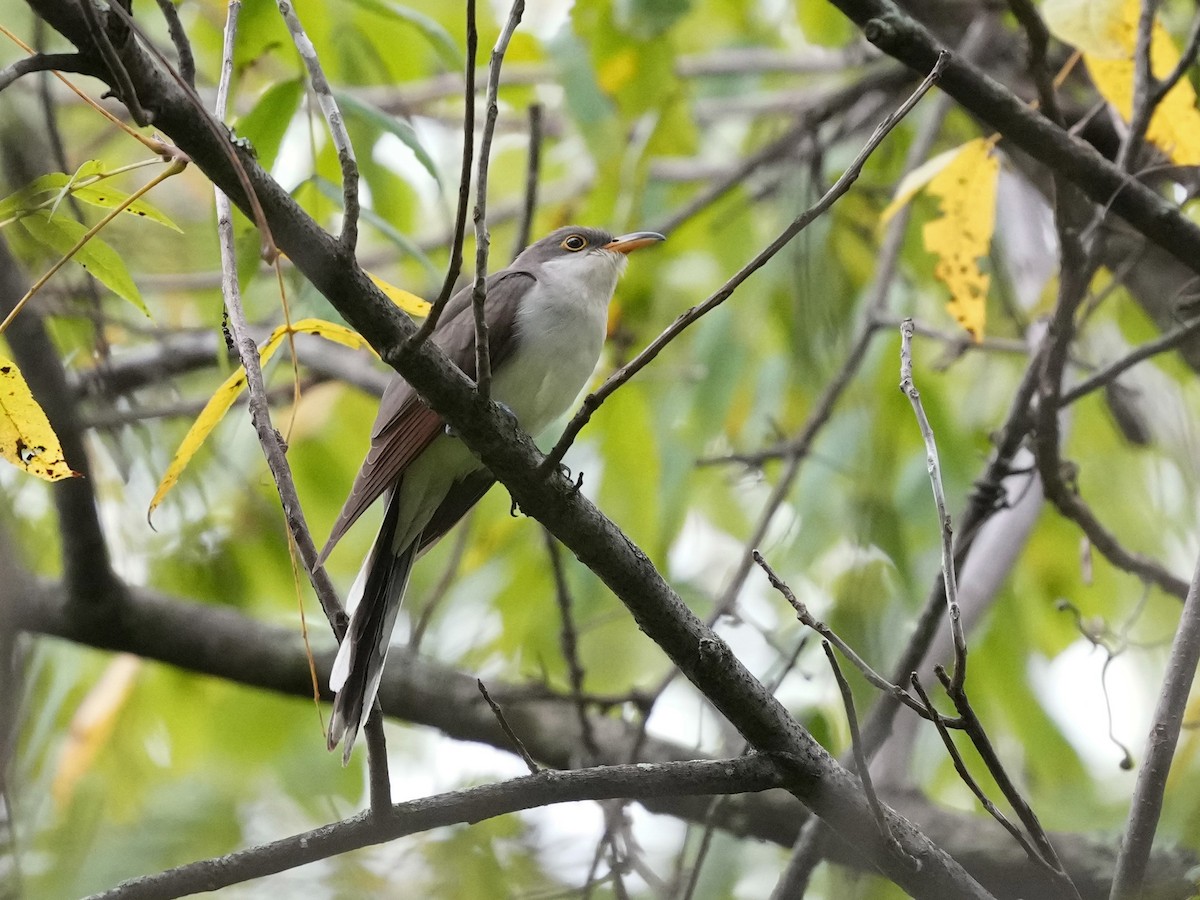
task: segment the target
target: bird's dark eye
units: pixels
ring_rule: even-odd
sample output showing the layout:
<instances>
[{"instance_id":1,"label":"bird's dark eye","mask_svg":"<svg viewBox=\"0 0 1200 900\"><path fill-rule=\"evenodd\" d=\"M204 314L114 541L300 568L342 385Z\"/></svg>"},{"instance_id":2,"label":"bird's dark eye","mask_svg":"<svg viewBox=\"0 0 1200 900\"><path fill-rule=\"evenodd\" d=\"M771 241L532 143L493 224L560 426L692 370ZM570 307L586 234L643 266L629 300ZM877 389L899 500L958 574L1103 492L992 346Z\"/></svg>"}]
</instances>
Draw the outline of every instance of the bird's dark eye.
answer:
<instances>
[{"instance_id":1,"label":"bird's dark eye","mask_svg":"<svg viewBox=\"0 0 1200 900\"><path fill-rule=\"evenodd\" d=\"M582 236L578 234L572 234L563 240L561 246L568 251L576 252L584 249L587 245L587 240Z\"/></svg>"}]
</instances>

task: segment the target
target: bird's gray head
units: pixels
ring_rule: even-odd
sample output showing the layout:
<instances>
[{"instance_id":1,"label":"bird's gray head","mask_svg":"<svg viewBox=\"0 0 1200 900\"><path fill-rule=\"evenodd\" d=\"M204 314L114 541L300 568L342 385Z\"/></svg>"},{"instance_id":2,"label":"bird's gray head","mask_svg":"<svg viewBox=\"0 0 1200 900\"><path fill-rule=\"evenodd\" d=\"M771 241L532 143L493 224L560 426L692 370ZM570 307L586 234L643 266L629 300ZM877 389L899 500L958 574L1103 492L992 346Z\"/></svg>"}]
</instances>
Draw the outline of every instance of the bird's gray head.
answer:
<instances>
[{"instance_id":1,"label":"bird's gray head","mask_svg":"<svg viewBox=\"0 0 1200 900\"><path fill-rule=\"evenodd\" d=\"M603 267L610 266L619 271L624 268L627 254L642 247L664 240L663 235L653 232L635 232L615 237L605 230L580 226L565 226L554 231L531 245L522 252L514 263L514 267L528 269L549 264L557 265L560 260L566 265L587 269L593 266Z\"/></svg>"}]
</instances>

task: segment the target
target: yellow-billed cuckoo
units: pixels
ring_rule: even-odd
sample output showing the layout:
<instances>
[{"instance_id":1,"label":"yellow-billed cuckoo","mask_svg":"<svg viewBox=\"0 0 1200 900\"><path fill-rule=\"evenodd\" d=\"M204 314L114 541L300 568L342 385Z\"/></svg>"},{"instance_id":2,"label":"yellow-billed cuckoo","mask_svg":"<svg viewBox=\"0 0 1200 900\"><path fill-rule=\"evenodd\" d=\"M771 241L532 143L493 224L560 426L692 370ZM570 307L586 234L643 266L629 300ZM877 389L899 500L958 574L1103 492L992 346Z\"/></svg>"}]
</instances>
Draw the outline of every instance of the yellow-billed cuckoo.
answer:
<instances>
[{"instance_id":1,"label":"yellow-billed cuckoo","mask_svg":"<svg viewBox=\"0 0 1200 900\"><path fill-rule=\"evenodd\" d=\"M343 762L348 761L357 734L369 715L378 688L391 634L414 560L463 516L494 483L494 477L403 379L397 376L385 391L371 436L371 447L319 559L323 562L340 538L377 498L387 498L382 526L346 600L352 618L329 677L336 696L328 736L330 750L344 739ZM657 233L637 232L616 237L600 229L571 226L559 229L525 249L509 267L488 276L485 309L492 374L492 398L509 408L525 430L535 435L566 411L585 385L597 364L606 332L607 308L630 252L664 239ZM474 323L469 285L451 298L430 337L466 375L475 377Z\"/></svg>"}]
</instances>

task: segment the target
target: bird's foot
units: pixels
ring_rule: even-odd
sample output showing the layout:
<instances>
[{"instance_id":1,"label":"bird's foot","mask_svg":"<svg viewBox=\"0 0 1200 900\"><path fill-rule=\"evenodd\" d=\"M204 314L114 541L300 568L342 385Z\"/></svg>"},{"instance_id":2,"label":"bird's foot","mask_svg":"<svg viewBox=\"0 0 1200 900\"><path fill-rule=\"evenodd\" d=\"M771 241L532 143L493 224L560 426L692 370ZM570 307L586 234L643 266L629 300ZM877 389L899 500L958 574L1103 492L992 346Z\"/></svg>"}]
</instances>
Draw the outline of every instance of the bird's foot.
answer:
<instances>
[{"instance_id":1,"label":"bird's foot","mask_svg":"<svg viewBox=\"0 0 1200 900\"><path fill-rule=\"evenodd\" d=\"M560 475L567 480L573 482L572 489L573 493L578 492L582 487L585 474L581 471L575 475L569 466L561 462L556 465Z\"/></svg>"}]
</instances>

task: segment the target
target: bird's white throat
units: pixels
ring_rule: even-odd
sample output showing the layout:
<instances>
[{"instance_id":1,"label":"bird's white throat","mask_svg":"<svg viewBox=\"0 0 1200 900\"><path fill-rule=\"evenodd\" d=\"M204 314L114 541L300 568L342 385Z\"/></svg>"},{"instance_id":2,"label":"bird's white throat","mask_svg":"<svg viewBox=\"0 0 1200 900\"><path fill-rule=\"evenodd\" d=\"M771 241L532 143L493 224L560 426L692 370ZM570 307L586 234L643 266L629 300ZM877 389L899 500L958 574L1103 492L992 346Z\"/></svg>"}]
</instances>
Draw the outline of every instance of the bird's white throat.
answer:
<instances>
[{"instance_id":1,"label":"bird's white throat","mask_svg":"<svg viewBox=\"0 0 1200 900\"><path fill-rule=\"evenodd\" d=\"M598 363L606 331L608 305L628 259L623 254L600 250L550 260L542 265L536 282L521 300L514 326L517 349L513 356L494 374L494 398L510 407L526 430L535 435L565 412L583 389Z\"/></svg>"}]
</instances>

